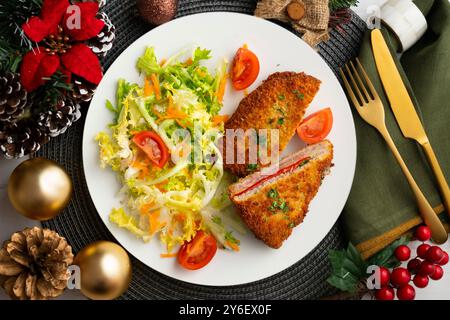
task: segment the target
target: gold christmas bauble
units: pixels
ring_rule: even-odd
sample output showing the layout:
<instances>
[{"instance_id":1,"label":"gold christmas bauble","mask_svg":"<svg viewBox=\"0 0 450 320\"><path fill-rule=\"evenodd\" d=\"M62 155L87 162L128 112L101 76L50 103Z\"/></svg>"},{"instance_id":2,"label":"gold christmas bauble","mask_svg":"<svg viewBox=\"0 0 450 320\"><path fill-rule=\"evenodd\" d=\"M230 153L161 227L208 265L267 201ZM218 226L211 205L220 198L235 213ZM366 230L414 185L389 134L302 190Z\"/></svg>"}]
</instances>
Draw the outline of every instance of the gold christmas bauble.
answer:
<instances>
[{"instance_id":1,"label":"gold christmas bauble","mask_svg":"<svg viewBox=\"0 0 450 320\"><path fill-rule=\"evenodd\" d=\"M122 247L112 242L106 241L99 241L91 244L82 249L76 256L73 264L79 266L81 279L80 283L81 287L81 292L87 297L94 300L111 300L116 298L123 294L127 289L131 280L132 269L131 262L127 253Z\"/></svg>"},{"instance_id":2,"label":"gold christmas bauble","mask_svg":"<svg viewBox=\"0 0 450 320\"><path fill-rule=\"evenodd\" d=\"M9 179L8 186L8 195L11 202L15 209L23 215L31 219L42 221L48 220L54 217L62 211L67 205L70 199L72 192L72 183L70 178L63 168L53 161L42 158L36 158L22 162L12 173Z\"/></svg>"}]
</instances>

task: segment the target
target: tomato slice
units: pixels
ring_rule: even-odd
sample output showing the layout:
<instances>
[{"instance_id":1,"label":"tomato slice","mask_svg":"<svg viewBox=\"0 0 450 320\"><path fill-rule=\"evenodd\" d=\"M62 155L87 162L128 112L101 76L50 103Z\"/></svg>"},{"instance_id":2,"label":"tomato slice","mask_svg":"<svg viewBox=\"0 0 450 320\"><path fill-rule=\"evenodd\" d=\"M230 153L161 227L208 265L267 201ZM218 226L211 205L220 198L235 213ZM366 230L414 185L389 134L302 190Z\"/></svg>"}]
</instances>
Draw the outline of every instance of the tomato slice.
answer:
<instances>
[{"instance_id":1,"label":"tomato slice","mask_svg":"<svg viewBox=\"0 0 450 320\"><path fill-rule=\"evenodd\" d=\"M187 269L192 270L196 270L201 268L207 265L212 259L216 253L217 249L217 243L214 237L210 234L206 233L202 231L198 231L195 236L192 240L183 244L178 253L178 261L180 265Z\"/></svg>"},{"instance_id":2,"label":"tomato slice","mask_svg":"<svg viewBox=\"0 0 450 320\"><path fill-rule=\"evenodd\" d=\"M239 48L234 58L231 75L232 83L233 87L237 90L241 90L245 89L251 85L256 79L259 73L260 68L259 61L257 57L254 53L244 46L244 47Z\"/></svg>"},{"instance_id":3,"label":"tomato slice","mask_svg":"<svg viewBox=\"0 0 450 320\"><path fill-rule=\"evenodd\" d=\"M162 139L155 133L151 131L141 131L134 136L132 140L148 157L157 167L162 168L167 162L169 157L169 153L168 149Z\"/></svg>"},{"instance_id":4,"label":"tomato slice","mask_svg":"<svg viewBox=\"0 0 450 320\"><path fill-rule=\"evenodd\" d=\"M297 133L304 142L308 144L313 144L321 141L327 137L331 130L333 123L333 117L332 112L330 108L326 108L316 112L305 118L297 129Z\"/></svg>"}]
</instances>

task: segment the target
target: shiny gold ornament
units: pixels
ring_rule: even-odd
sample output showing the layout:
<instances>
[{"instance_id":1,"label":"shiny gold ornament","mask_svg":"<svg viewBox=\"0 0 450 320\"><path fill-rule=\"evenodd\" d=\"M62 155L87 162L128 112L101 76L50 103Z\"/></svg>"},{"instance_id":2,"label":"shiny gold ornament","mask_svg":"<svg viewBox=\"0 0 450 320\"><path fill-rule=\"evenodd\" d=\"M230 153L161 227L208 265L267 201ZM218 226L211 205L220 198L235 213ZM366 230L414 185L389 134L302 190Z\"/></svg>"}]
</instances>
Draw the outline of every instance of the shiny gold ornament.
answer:
<instances>
[{"instance_id":1,"label":"shiny gold ornament","mask_svg":"<svg viewBox=\"0 0 450 320\"><path fill-rule=\"evenodd\" d=\"M74 264L79 266L81 279L81 291L88 298L96 300L111 300L117 298L126 291L131 280L132 269L131 262L127 253L122 247L112 242L106 241L99 241L91 244L82 249L76 256L74 260Z\"/></svg>"},{"instance_id":2,"label":"shiny gold ornament","mask_svg":"<svg viewBox=\"0 0 450 320\"><path fill-rule=\"evenodd\" d=\"M23 162L13 171L9 179L8 186L8 195L11 202L18 212L31 219L42 221L48 220L54 217L62 211L67 205L70 199L72 191L72 183L70 178L64 169L56 163L50 160L42 158L35 158Z\"/></svg>"}]
</instances>

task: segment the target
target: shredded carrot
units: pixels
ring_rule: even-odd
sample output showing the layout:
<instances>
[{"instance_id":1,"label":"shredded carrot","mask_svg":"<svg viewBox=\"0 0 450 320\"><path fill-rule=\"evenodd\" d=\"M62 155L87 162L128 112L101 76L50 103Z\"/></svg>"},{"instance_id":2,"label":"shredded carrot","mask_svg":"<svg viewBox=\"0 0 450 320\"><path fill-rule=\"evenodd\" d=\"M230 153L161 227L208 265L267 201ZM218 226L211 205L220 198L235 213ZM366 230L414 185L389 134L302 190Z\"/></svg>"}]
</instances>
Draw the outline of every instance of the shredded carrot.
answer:
<instances>
[{"instance_id":1,"label":"shredded carrot","mask_svg":"<svg viewBox=\"0 0 450 320\"><path fill-rule=\"evenodd\" d=\"M180 212L181 213L177 213L174 217L174 219L178 222L182 222L186 220L186 216L185 214Z\"/></svg>"},{"instance_id":2,"label":"shredded carrot","mask_svg":"<svg viewBox=\"0 0 450 320\"><path fill-rule=\"evenodd\" d=\"M149 212L147 215L149 219L149 223L150 227L149 231L152 235L162 228L165 224L160 222L159 218L160 216L160 211L158 210L154 210L156 211Z\"/></svg>"},{"instance_id":3,"label":"shredded carrot","mask_svg":"<svg viewBox=\"0 0 450 320\"><path fill-rule=\"evenodd\" d=\"M229 241L227 241L224 243L232 249L232 250L236 251L240 251L240 249L238 245Z\"/></svg>"},{"instance_id":4,"label":"shredded carrot","mask_svg":"<svg viewBox=\"0 0 450 320\"><path fill-rule=\"evenodd\" d=\"M223 122L225 122L229 119L229 115L217 115L212 118L212 123L215 127L216 126L220 124Z\"/></svg>"},{"instance_id":5,"label":"shredded carrot","mask_svg":"<svg viewBox=\"0 0 450 320\"><path fill-rule=\"evenodd\" d=\"M163 192L167 191L165 189L166 184L167 186L168 180L165 180L160 183L158 184L155 184L155 187L162 192Z\"/></svg>"},{"instance_id":6,"label":"shredded carrot","mask_svg":"<svg viewBox=\"0 0 450 320\"><path fill-rule=\"evenodd\" d=\"M164 254L160 254L160 257L163 258L173 258L177 257L178 254L176 253L168 253Z\"/></svg>"},{"instance_id":7,"label":"shredded carrot","mask_svg":"<svg viewBox=\"0 0 450 320\"><path fill-rule=\"evenodd\" d=\"M142 206L141 205L140 212L141 214L145 214L144 215L149 213L150 209L154 206L154 202L152 201L148 203L147 203Z\"/></svg>"},{"instance_id":8,"label":"shredded carrot","mask_svg":"<svg viewBox=\"0 0 450 320\"><path fill-rule=\"evenodd\" d=\"M160 65L161 66L163 66L167 61L167 59L163 58L162 60L161 58Z\"/></svg>"},{"instance_id":9,"label":"shredded carrot","mask_svg":"<svg viewBox=\"0 0 450 320\"><path fill-rule=\"evenodd\" d=\"M192 58L188 58L184 63L187 67L188 66L192 65L193 61Z\"/></svg>"},{"instance_id":10,"label":"shredded carrot","mask_svg":"<svg viewBox=\"0 0 450 320\"><path fill-rule=\"evenodd\" d=\"M226 73L221 80L219 86L218 92L217 93L217 97L219 101L220 103L221 101L222 103L225 92L227 81L228 76Z\"/></svg>"},{"instance_id":11,"label":"shredded carrot","mask_svg":"<svg viewBox=\"0 0 450 320\"><path fill-rule=\"evenodd\" d=\"M139 133L141 131L131 130L130 133L130 135L134 136L135 135Z\"/></svg>"},{"instance_id":12,"label":"shredded carrot","mask_svg":"<svg viewBox=\"0 0 450 320\"><path fill-rule=\"evenodd\" d=\"M154 91L157 99L160 100L161 98L161 92L159 80L158 76L155 74L151 74L151 79L153 86Z\"/></svg>"},{"instance_id":13,"label":"shredded carrot","mask_svg":"<svg viewBox=\"0 0 450 320\"><path fill-rule=\"evenodd\" d=\"M149 96L154 93L153 87L148 78L146 77L144 81L144 94L145 96Z\"/></svg>"}]
</instances>

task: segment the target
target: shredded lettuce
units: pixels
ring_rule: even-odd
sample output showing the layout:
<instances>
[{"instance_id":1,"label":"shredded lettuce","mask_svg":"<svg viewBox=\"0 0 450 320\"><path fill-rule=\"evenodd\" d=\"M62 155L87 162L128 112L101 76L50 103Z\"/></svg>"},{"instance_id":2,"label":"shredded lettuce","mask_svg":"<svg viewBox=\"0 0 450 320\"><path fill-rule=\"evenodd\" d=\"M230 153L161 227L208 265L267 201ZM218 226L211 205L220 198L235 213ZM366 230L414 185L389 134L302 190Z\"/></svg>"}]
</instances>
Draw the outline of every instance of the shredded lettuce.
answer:
<instances>
[{"instance_id":1,"label":"shredded lettuce","mask_svg":"<svg viewBox=\"0 0 450 320\"><path fill-rule=\"evenodd\" d=\"M139 228L138 224L135 218L126 214L124 208L117 208L119 209L113 208L109 216L110 222L114 223L120 227L125 229L129 231L138 237L141 238L147 243L151 238L149 234L143 230Z\"/></svg>"},{"instance_id":2,"label":"shredded lettuce","mask_svg":"<svg viewBox=\"0 0 450 320\"><path fill-rule=\"evenodd\" d=\"M157 59L154 48L149 47L137 61L136 66L146 79L146 84L135 84L119 78L116 94L116 102L106 101L106 107L114 114L114 119L110 126L110 133L101 132L96 136L100 149L100 161L103 168L108 166L117 172L123 185L120 194L122 207L113 209L110 214L110 221L122 228L126 229L145 241L157 234L169 251L186 241L190 240L200 228L209 229L223 246L238 245L238 240L234 241L228 224L234 226L233 230L243 231L236 216L223 213L231 208L227 193L227 187L231 180L228 175L224 176L222 155L216 144L223 135L223 127L217 127L212 120L220 112L228 62L222 59L213 74L201 63L211 58L211 51L198 47L190 51L186 49L175 54L163 62ZM155 132L164 143L170 155L169 160L162 168L156 167L147 159L145 154L132 142L135 134L145 130Z\"/></svg>"}]
</instances>

